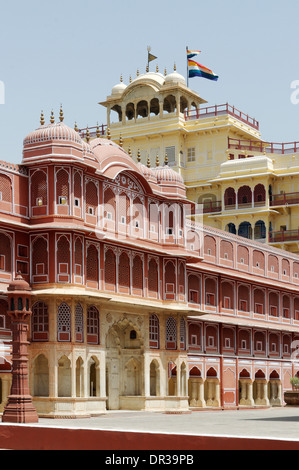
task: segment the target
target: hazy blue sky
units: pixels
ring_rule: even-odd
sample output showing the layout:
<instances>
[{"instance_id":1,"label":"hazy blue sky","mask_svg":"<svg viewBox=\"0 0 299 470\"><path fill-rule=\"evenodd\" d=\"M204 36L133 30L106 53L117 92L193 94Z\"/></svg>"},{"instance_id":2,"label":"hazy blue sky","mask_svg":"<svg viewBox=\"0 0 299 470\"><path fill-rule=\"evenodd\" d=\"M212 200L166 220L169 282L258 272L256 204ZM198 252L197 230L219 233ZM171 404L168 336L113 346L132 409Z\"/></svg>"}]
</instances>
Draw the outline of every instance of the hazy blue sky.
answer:
<instances>
[{"instance_id":1,"label":"hazy blue sky","mask_svg":"<svg viewBox=\"0 0 299 470\"><path fill-rule=\"evenodd\" d=\"M22 142L25 135L38 127L41 109L48 124L52 107L57 119L61 102L63 105L66 123L73 127L76 120L80 128L106 122L106 111L97 103L105 99L122 74L125 83L129 83L129 76L136 77L137 67L144 74L147 61L147 45L151 45L153 54L159 59L150 63L153 71L158 63L161 72L166 68L169 73L176 62L178 72L186 76L186 47L202 51L199 61L219 75L218 83L197 77L190 79L189 85L212 105L228 102L259 121L263 139L276 142L299 141L299 106L291 103L291 82L299 79L299 0L196 0L192 1L164 0L139 1L63 0L40 1L33 0L8 2L0 0L0 79L5 85L5 104L0 106L0 160L20 163L22 156Z\"/></svg>"}]
</instances>

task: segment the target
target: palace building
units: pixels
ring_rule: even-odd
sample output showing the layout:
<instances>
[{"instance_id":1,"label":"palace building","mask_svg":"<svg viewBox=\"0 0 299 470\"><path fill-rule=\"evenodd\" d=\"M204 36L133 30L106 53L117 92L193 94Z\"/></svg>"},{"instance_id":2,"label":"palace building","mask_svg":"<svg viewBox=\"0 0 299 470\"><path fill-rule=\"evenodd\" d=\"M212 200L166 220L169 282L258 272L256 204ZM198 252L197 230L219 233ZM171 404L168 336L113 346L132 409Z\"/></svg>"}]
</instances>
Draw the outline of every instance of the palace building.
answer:
<instances>
[{"instance_id":1,"label":"palace building","mask_svg":"<svg viewBox=\"0 0 299 470\"><path fill-rule=\"evenodd\" d=\"M90 139L89 131L83 140L80 133L65 125L62 109L57 123L52 113L49 125L41 117L41 125L24 138L23 156L20 166L0 161L0 333L1 337L0 370L0 407L4 408L11 385L11 327L8 314L7 289L18 273L33 287L32 315L29 327L29 385L38 416L55 417L91 416L118 409L178 412L191 409L266 406L280 406L284 404L283 392L291 388L290 378L299 373L296 351L299 338L299 257L295 254L202 223L187 195L196 189L186 188L182 175L160 157L153 168L132 158L132 154L107 136ZM178 134L175 128L183 119L180 114L169 112L170 129L164 144L177 146L187 133ZM214 134L225 143L225 130L204 133L206 144ZM159 113L153 118L143 117L145 129L159 119ZM224 114L218 118L227 129L232 115ZM201 104L195 94L185 92L189 103ZM247 158L246 162L263 160L268 156ZM156 112L163 112L162 106L155 100ZM139 143L140 153L144 159L147 154ZM174 86L185 91L185 85L180 83ZM244 125L239 121L231 128Z\"/></svg>"},{"instance_id":2,"label":"palace building","mask_svg":"<svg viewBox=\"0 0 299 470\"><path fill-rule=\"evenodd\" d=\"M163 160L166 152L169 165L183 177L187 192L187 198L201 205L204 213L204 224L292 252L299 252L299 142L285 143L266 142L262 140L258 121L228 104L208 106L206 101L188 87L183 76L175 70L171 73L148 72L139 75L126 86L123 81L113 87L110 95L101 103L107 110L107 123L99 130L106 133L106 125L113 141L122 139L124 148L131 151L136 162L140 158L142 163L154 167L157 154ZM95 133L95 128L91 128L90 132ZM82 129L83 136L87 129Z\"/></svg>"}]
</instances>

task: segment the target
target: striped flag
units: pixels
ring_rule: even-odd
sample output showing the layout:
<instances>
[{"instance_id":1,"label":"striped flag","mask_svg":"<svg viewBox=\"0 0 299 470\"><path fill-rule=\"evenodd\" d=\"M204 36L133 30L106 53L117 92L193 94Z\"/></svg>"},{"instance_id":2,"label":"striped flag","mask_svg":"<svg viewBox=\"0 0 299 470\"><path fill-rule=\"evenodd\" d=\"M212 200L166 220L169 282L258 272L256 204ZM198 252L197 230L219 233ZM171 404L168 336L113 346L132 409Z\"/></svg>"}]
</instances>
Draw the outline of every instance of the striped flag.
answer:
<instances>
[{"instance_id":1,"label":"striped flag","mask_svg":"<svg viewBox=\"0 0 299 470\"><path fill-rule=\"evenodd\" d=\"M193 60L188 60L188 76L189 78L196 77L200 77L208 79L217 81L218 80L218 76L214 74L211 70L198 63Z\"/></svg>"}]
</instances>

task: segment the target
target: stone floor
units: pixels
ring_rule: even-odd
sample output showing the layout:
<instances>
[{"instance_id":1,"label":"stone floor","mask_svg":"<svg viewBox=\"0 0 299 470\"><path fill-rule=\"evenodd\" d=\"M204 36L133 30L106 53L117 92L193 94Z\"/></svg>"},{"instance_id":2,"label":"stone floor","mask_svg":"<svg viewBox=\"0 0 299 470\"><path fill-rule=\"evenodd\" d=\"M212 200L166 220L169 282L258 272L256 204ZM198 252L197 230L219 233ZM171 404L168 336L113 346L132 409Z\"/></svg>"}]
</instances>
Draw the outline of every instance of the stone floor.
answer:
<instances>
[{"instance_id":1,"label":"stone floor","mask_svg":"<svg viewBox=\"0 0 299 470\"><path fill-rule=\"evenodd\" d=\"M236 410L204 410L183 414L173 414L133 411L109 411L105 414L97 417L77 419L52 419L40 418L39 423L29 426L38 426L59 428L90 429L121 431L130 431L173 434L182 434L208 436L224 436L284 439L299 441L299 407L281 407L277 408Z\"/></svg>"}]
</instances>

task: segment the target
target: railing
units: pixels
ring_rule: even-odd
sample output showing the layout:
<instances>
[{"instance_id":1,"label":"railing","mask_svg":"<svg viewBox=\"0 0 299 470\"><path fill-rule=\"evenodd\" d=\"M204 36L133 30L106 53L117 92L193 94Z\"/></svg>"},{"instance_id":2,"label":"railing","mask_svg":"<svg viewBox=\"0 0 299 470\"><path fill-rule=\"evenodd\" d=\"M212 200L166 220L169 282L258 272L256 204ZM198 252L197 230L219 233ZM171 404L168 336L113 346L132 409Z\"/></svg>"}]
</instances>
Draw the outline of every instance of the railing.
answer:
<instances>
[{"instance_id":1,"label":"railing","mask_svg":"<svg viewBox=\"0 0 299 470\"><path fill-rule=\"evenodd\" d=\"M277 206L293 204L298 204L299 202L299 192L295 192L293 193L284 193L280 194L272 195L270 202L270 206Z\"/></svg>"},{"instance_id":2,"label":"railing","mask_svg":"<svg viewBox=\"0 0 299 470\"><path fill-rule=\"evenodd\" d=\"M299 240L299 229L295 229L297 230L290 230L271 232L269 234L269 243L275 243L288 241Z\"/></svg>"},{"instance_id":3,"label":"railing","mask_svg":"<svg viewBox=\"0 0 299 470\"><path fill-rule=\"evenodd\" d=\"M202 210L204 214L205 213L219 212L222 210L222 206L221 201L209 201L198 204L202 206Z\"/></svg>"},{"instance_id":4,"label":"railing","mask_svg":"<svg viewBox=\"0 0 299 470\"><path fill-rule=\"evenodd\" d=\"M241 150L264 153L264 152L272 154L287 154L299 152L299 142L278 143L246 140L228 138L228 148L230 149Z\"/></svg>"},{"instance_id":5,"label":"railing","mask_svg":"<svg viewBox=\"0 0 299 470\"><path fill-rule=\"evenodd\" d=\"M92 138L99 136L105 136L106 134L107 125L105 124L101 124L103 125L93 127L78 129L78 131L82 139L86 138L87 134L87 129L89 132L89 136Z\"/></svg>"},{"instance_id":6,"label":"railing","mask_svg":"<svg viewBox=\"0 0 299 470\"><path fill-rule=\"evenodd\" d=\"M191 120L209 117L210 116L215 116L228 114L249 125L258 131L259 127L259 122L239 110L233 106L232 106L227 103L225 104L212 106L204 108L201 108L193 110L185 111L185 120Z\"/></svg>"}]
</instances>

